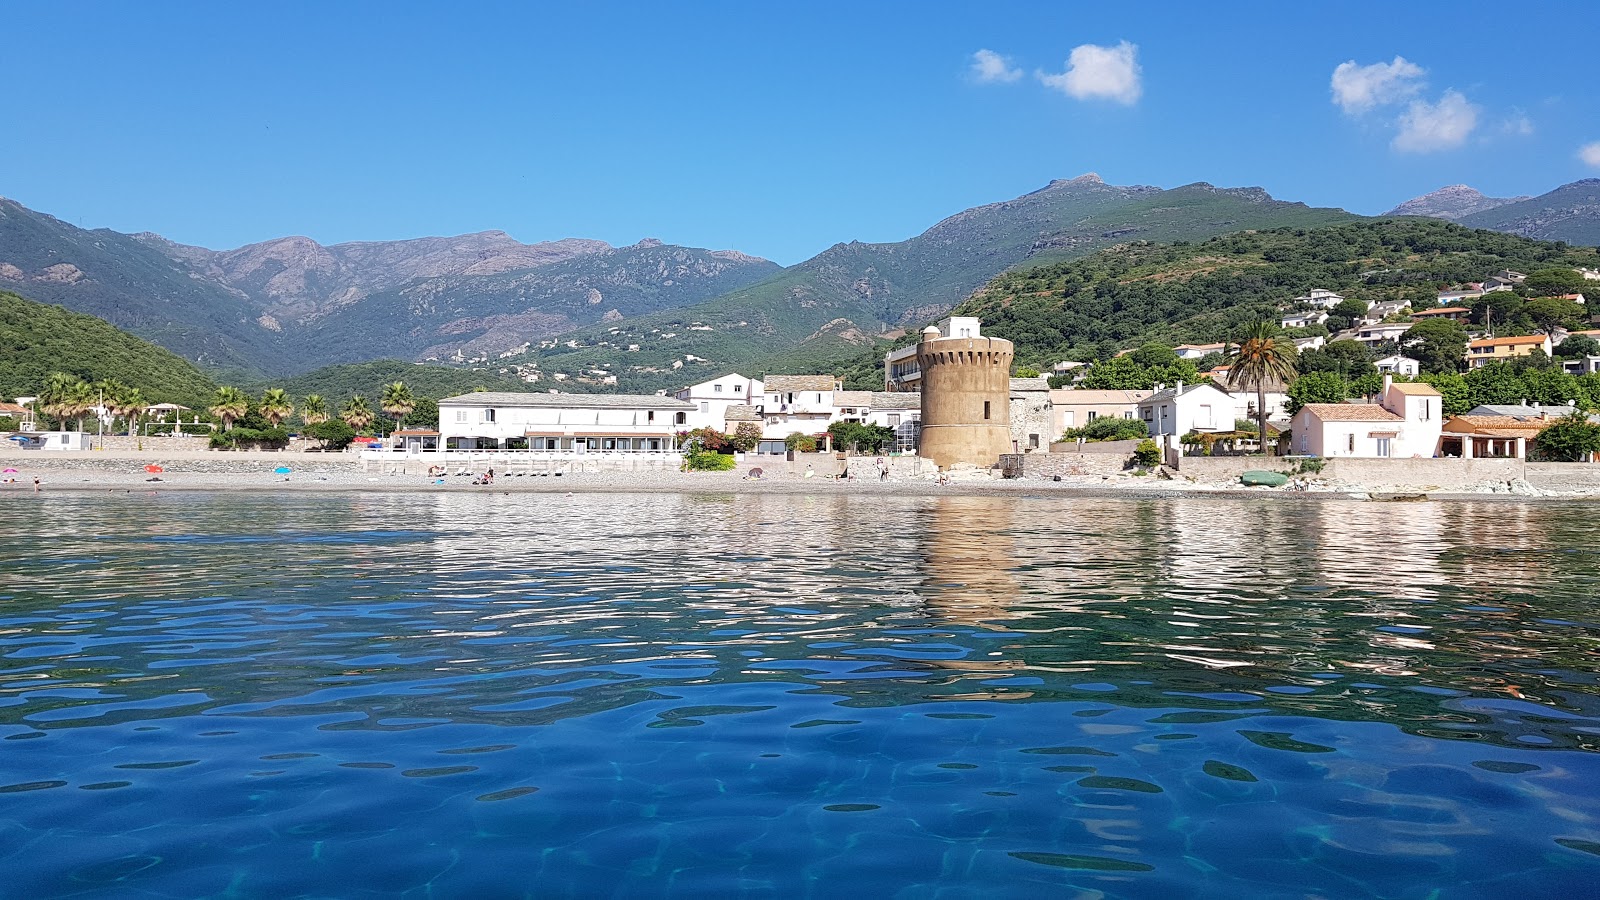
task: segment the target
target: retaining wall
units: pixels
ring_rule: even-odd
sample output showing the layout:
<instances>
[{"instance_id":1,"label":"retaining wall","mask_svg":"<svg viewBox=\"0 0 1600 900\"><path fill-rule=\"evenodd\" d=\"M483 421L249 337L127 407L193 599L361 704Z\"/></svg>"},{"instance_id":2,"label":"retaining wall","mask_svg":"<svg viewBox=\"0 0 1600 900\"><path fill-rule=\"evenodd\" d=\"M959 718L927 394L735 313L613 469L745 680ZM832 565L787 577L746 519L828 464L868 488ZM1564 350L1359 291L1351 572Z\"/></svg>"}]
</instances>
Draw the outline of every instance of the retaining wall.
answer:
<instances>
[{"instance_id":1,"label":"retaining wall","mask_svg":"<svg viewBox=\"0 0 1600 900\"><path fill-rule=\"evenodd\" d=\"M1061 453L1033 454L1006 454L1001 457L1001 468L1007 478L1048 479L1055 477L1110 475L1124 471L1128 461L1127 455Z\"/></svg>"},{"instance_id":2,"label":"retaining wall","mask_svg":"<svg viewBox=\"0 0 1600 900\"><path fill-rule=\"evenodd\" d=\"M1379 490L1468 491L1488 484L1524 480L1540 490L1600 493L1600 465L1585 463L1529 463L1516 459L1483 459L1431 458L1378 459L1338 457L1324 460L1321 471L1310 476ZM1234 482L1242 472L1249 470L1291 471L1300 460L1290 458L1233 457L1184 457L1177 459L1179 474L1202 481Z\"/></svg>"}]
</instances>

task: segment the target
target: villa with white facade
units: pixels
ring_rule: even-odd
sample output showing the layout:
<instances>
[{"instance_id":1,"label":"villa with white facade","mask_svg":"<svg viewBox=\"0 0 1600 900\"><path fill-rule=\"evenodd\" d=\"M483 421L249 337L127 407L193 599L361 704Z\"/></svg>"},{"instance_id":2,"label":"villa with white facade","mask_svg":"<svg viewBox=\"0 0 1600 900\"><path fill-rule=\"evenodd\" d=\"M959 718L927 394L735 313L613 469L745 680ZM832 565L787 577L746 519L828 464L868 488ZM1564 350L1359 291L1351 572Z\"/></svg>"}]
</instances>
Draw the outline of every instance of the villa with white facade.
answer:
<instances>
[{"instance_id":1,"label":"villa with white facade","mask_svg":"<svg viewBox=\"0 0 1600 900\"><path fill-rule=\"evenodd\" d=\"M690 418L699 408L684 400L657 395L476 392L440 399L440 441L446 449L519 449L584 452L665 451L673 449L675 433L691 427Z\"/></svg>"},{"instance_id":2,"label":"villa with white facade","mask_svg":"<svg viewBox=\"0 0 1600 900\"><path fill-rule=\"evenodd\" d=\"M693 404L696 408L689 418L690 428L708 427L731 432L735 426L727 424L729 420L728 411L730 407L762 404L765 387L761 380L749 378L735 372L680 389L674 395L675 399Z\"/></svg>"},{"instance_id":3,"label":"villa with white facade","mask_svg":"<svg viewBox=\"0 0 1600 900\"><path fill-rule=\"evenodd\" d=\"M1384 386L1377 403L1342 403L1306 404L1291 421L1294 451L1298 454L1325 457L1407 458L1432 458L1438 448L1444 420L1441 394L1430 385L1418 383L1395 383L1390 375L1384 375Z\"/></svg>"}]
</instances>

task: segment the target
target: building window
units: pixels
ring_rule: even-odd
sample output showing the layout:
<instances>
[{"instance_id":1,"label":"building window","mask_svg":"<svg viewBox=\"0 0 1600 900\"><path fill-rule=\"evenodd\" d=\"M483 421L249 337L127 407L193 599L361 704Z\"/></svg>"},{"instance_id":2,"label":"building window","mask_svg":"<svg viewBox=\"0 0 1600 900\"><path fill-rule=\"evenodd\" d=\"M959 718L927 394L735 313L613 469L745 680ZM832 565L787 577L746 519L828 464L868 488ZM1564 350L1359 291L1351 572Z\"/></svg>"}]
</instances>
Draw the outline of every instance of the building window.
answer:
<instances>
[{"instance_id":1,"label":"building window","mask_svg":"<svg viewBox=\"0 0 1600 900\"><path fill-rule=\"evenodd\" d=\"M675 416L675 424L681 425L686 424L686 413L682 412L678 412Z\"/></svg>"},{"instance_id":2,"label":"building window","mask_svg":"<svg viewBox=\"0 0 1600 900\"><path fill-rule=\"evenodd\" d=\"M988 421L991 417L991 402L986 400L983 406L983 419Z\"/></svg>"},{"instance_id":3,"label":"building window","mask_svg":"<svg viewBox=\"0 0 1600 900\"><path fill-rule=\"evenodd\" d=\"M647 411L647 424L653 424L655 421L655 411Z\"/></svg>"},{"instance_id":4,"label":"building window","mask_svg":"<svg viewBox=\"0 0 1600 900\"><path fill-rule=\"evenodd\" d=\"M713 388L715 393L721 393L724 387L720 384L716 384Z\"/></svg>"},{"instance_id":5,"label":"building window","mask_svg":"<svg viewBox=\"0 0 1600 900\"><path fill-rule=\"evenodd\" d=\"M1347 448L1349 453L1354 453L1355 449L1355 436L1352 434L1347 436Z\"/></svg>"},{"instance_id":6,"label":"building window","mask_svg":"<svg viewBox=\"0 0 1600 900\"><path fill-rule=\"evenodd\" d=\"M709 403L703 400L700 404L700 412L703 414L707 414L709 411Z\"/></svg>"},{"instance_id":7,"label":"building window","mask_svg":"<svg viewBox=\"0 0 1600 900\"><path fill-rule=\"evenodd\" d=\"M483 416L484 416L483 421L487 423L492 423L496 421L496 411L493 409L485 409Z\"/></svg>"},{"instance_id":8,"label":"building window","mask_svg":"<svg viewBox=\"0 0 1600 900\"><path fill-rule=\"evenodd\" d=\"M1086 421L1090 423L1094 422L1099 415L1094 411L1090 411L1087 413L1087 417Z\"/></svg>"},{"instance_id":9,"label":"building window","mask_svg":"<svg viewBox=\"0 0 1600 900\"><path fill-rule=\"evenodd\" d=\"M734 385L734 393L739 394L737 393L742 393L742 385Z\"/></svg>"},{"instance_id":10,"label":"building window","mask_svg":"<svg viewBox=\"0 0 1600 900\"><path fill-rule=\"evenodd\" d=\"M457 410L456 413L455 421L459 423L464 423L468 421L468 415L467 411L463 409L464 410Z\"/></svg>"},{"instance_id":11,"label":"building window","mask_svg":"<svg viewBox=\"0 0 1600 900\"><path fill-rule=\"evenodd\" d=\"M891 428L898 428L900 421L900 416L897 414L889 414L887 417L887 425Z\"/></svg>"},{"instance_id":12,"label":"building window","mask_svg":"<svg viewBox=\"0 0 1600 900\"><path fill-rule=\"evenodd\" d=\"M1142 417L1145 422L1149 422L1153 421L1153 408L1142 408Z\"/></svg>"},{"instance_id":13,"label":"building window","mask_svg":"<svg viewBox=\"0 0 1600 900\"><path fill-rule=\"evenodd\" d=\"M1029 445L1030 449L1038 449L1040 445L1040 436L1035 433L1029 435Z\"/></svg>"},{"instance_id":14,"label":"building window","mask_svg":"<svg viewBox=\"0 0 1600 900\"><path fill-rule=\"evenodd\" d=\"M1390 456L1391 438L1377 438L1377 456L1385 458Z\"/></svg>"}]
</instances>

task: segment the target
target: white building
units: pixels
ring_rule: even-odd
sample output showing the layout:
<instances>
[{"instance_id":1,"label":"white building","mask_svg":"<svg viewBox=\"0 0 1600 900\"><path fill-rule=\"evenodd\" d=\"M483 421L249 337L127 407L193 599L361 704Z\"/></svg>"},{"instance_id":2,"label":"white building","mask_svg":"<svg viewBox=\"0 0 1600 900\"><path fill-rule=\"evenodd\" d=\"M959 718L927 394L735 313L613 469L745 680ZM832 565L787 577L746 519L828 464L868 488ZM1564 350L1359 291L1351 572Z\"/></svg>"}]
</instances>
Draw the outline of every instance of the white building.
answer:
<instances>
[{"instance_id":1,"label":"white building","mask_svg":"<svg viewBox=\"0 0 1600 900\"><path fill-rule=\"evenodd\" d=\"M1397 354L1384 357L1376 361L1375 364L1379 372L1385 374L1396 374L1410 377L1414 377L1420 374L1420 361L1401 355Z\"/></svg>"},{"instance_id":2,"label":"white building","mask_svg":"<svg viewBox=\"0 0 1600 900\"><path fill-rule=\"evenodd\" d=\"M1293 417L1291 426L1296 453L1321 457L1412 458L1432 458L1438 448L1443 424L1442 397L1433 387L1418 383L1395 383L1386 375L1378 403L1307 404Z\"/></svg>"},{"instance_id":3,"label":"white building","mask_svg":"<svg viewBox=\"0 0 1600 900\"><path fill-rule=\"evenodd\" d=\"M1349 339L1370 345L1391 341L1398 341L1401 336L1412 327L1412 323L1400 323L1364 325L1354 330L1354 334Z\"/></svg>"},{"instance_id":4,"label":"white building","mask_svg":"<svg viewBox=\"0 0 1600 900\"><path fill-rule=\"evenodd\" d=\"M1345 300L1344 297L1334 292L1323 289L1311 289L1307 295L1294 298L1293 302L1328 309L1332 309Z\"/></svg>"},{"instance_id":5,"label":"white building","mask_svg":"<svg viewBox=\"0 0 1600 900\"><path fill-rule=\"evenodd\" d=\"M1437 299L1440 306L1447 306L1469 304L1473 300L1484 296L1485 292L1482 284L1473 284L1464 288L1437 292Z\"/></svg>"},{"instance_id":6,"label":"white building","mask_svg":"<svg viewBox=\"0 0 1600 900\"><path fill-rule=\"evenodd\" d=\"M1191 360L1197 360L1213 353L1224 353L1227 347L1226 343L1213 343L1211 344L1182 344L1175 347L1174 352L1180 359Z\"/></svg>"},{"instance_id":7,"label":"white building","mask_svg":"<svg viewBox=\"0 0 1600 900\"><path fill-rule=\"evenodd\" d=\"M917 360L918 345L914 343L907 346L892 350L886 354L884 363L885 387L886 391L920 391L920 369ZM936 326L943 337L962 337L973 338L982 337L978 317L952 316L939 321Z\"/></svg>"},{"instance_id":8,"label":"white building","mask_svg":"<svg viewBox=\"0 0 1600 900\"><path fill-rule=\"evenodd\" d=\"M1328 314L1326 310L1317 309L1311 311L1284 313L1281 318L1281 326L1285 328L1300 328L1327 322Z\"/></svg>"},{"instance_id":9,"label":"white building","mask_svg":"<svg viewBox=\"0 0 1600 900\"><path fill-rule=\"evenodd\" d=\"M1174 387L1162 389L1137 402L1138 413L1153 437L1168 436L1168 446L1176 445L1176 438L1192 431L1206 432L1233 431L1236 420L1241 417L1240 407L1235 398L1211 382L1187 385L1180 382Z\"/></svg>"},{"instance_id":10,"label":"white building","mask_svg":"<svg viewBox=\"0 0 1600 900\"><path fill-rule=\"evenodd\" d=\"M838 419L838 409L835 396L843 387L834 377L827 375L770 375L763 381L763 392L757 406L763 417L763 439L781 441L794 432L815 436L825 432L829 424Z\"/></svg>"},{"instance_id":11,"label":"white building","mask_svg":"<svg viewBox=\"0 0 1600 900\"><path fill-rule=\"evenodd\" d=\"M737 373L728 374L678 390L674 395L675 399L693 404L696 408L689 418L690 428L709 427L731 433L733 426L726 426L728 408L735 406L758 405L763 402L764 385L761 380L748 378Z\"/></svg>"},{"instance_id":12,"label":"white building","mask_svg":"<svg viewBox=\"0 0 1600 900\"><path fill-rule=\"evenodd\" d=\"M526 449L575 452L665 451L673 448L675 432L691 428L690 417L698 408L685 401L658 395L475 392L439 400L440 436L445 449Z\"/></svg>"},{"instance_id":13,"label":"white building","mask_svg":"<svg viewBox=\"0 0 1600 900\"><path fill-rule=\"evenodd\" d=\"M1326 343L1328 338L1320 335L1315 336L1294 338L1292 339L1298 351L1303 351L1322 348Z\"/></svg>"}]
</instances>

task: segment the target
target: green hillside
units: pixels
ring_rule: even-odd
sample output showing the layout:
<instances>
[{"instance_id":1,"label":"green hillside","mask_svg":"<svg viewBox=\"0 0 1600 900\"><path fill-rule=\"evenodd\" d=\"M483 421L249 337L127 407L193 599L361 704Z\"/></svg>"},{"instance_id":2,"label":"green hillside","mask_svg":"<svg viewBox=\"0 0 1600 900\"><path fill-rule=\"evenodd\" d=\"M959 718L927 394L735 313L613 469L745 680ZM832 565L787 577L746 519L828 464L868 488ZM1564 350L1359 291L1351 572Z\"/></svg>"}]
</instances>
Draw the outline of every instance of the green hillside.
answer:
<instances>
[{"instance_id":1,"label":"green hillside","mask_svg":"<svg viewBox=\"0 0 1600 900\"><path fill-rule=\"evenodd\" d=\"M1041 366L1063 359L1105 358L1119 350L1153 340L1171 344L1218 341L1239 332L1247 322L1276 318L1281 304L1316 287L1364 300L1413 299L1433 305L1436 288L1482 278L1506 268L1526 272L1553 266L1600 266L1600 252L1424 219L1361 221L1312 229L1283 229L1239 233L1184 244L1135 243L1074 261L1010 272L998 277L955 311L981 317L985 333L1015 341L1019 364Z\"/></svg>"},{"instance_id":2,"label":"green hillside","mask_svg":"<svg viewBox=\"0 0 1600 900\"><path fill-rule=\"evenodd\" d=\"M1600 246L1600 179L1591 178L1569 183L1543 195L1468 215L1460 221L1470 227L1491 229L1545 240L1560 240L1571 244L1591 247Z\"/></svg>"},{"instance_id":3,"label":"green hillside","mask_svg":"<svg viewBox=\"0 0 1600 900\"><path fill-rule=\"evenodd\" d=\"M529 391L545 389L544 385L532 385L493 371L409 363L391 359L326 367L286 379L263 381L244 385L255 396L268 387L282 387L296 400L312 393L328 398L346 398L356 393L373 399L381 395L382 386L397 381L404 382L415 396L434 399L470 392L479 388L494 391Z\"/></svg>"},{"instance_id":4,"label":"green hillside","mask_svg":"<svg viewBox=\"0 0 1600 900\"><path fill-rule=\"evenodd\" d=\"M233 367L270 372L292 370L296 360L294 347L281 348L275 335L255 322L258 312L250 300L202 278L133 237L104 229L87 231L0 197L0 286L22 292L35 299L93 315L147 340L178 351L188 359L208 368Z\"/></svg>"},{"instance_id":5,"label":"green hillside","mask_svg":"<svg viewBox=\"0 0 1600 900\"><path fill-rule=\"evenodd\" d=\"M174 402L196 407L215 390L215 384L186 360L166 350L116 328L99 318L28 300L8 291L0 291L0 398L38 395L51 373L65 372L89 381L114 378L140 390L149 402Z\"/></svg>"},{"instance_id":6,"label":"green hillside","mask_svg":"<svg viewBox=\"0 0 1600 900\"><path fill-rule=\"evenodd\" d=\"M827 370L854 358L888 328L921 324L942 315L996 275L1039 256L1049 259L1073 258L1144 236L1160 239L1195 239L1242 229L1312 225L1357 219L1349 213L1274 200L1258 189L1219 189L1203 183L1170 190L1111 186L1089 177L1060 182L1016 200L969 210L945 220L914 239L894 244L841 244L753 286L683 309L582 329L562 336L561 346L508 360L546 373L603 370L615 374L626 391L676 387L731 368L749 372Z\"/></svg>"}]
</instances>

